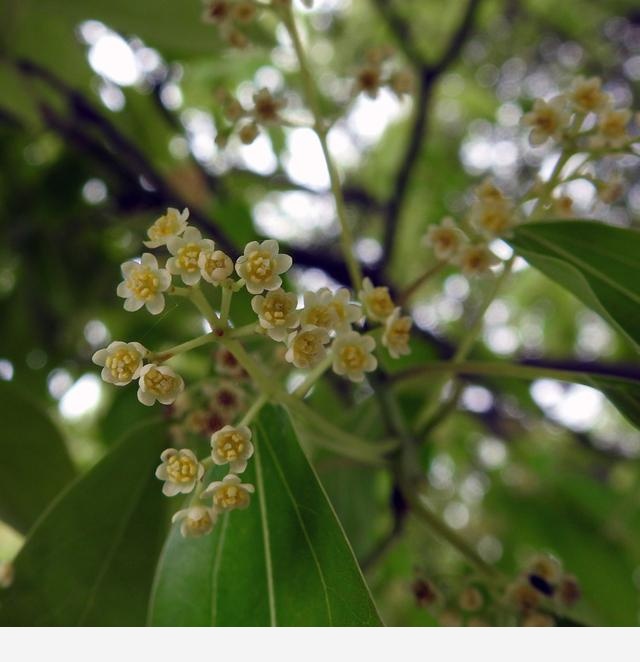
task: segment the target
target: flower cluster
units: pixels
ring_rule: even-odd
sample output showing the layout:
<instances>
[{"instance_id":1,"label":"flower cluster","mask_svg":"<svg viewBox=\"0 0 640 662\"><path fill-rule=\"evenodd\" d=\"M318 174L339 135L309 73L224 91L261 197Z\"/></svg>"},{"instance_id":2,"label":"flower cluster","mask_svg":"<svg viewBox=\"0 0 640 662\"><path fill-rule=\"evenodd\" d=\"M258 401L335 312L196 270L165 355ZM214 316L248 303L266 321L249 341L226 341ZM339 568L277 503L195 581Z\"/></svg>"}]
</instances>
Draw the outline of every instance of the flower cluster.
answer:
<instances>
[{"instance_id":1,"label":"flower cluster","mask_svg":"<svg viewBox=\"0 0 640 662\"><path fill-rule=\"evenodd\" d=\"M413 92L415 84L414 76L410 70L405 68L399 68L393 64L393 50L389 47L383 46L369 50L366 55L365 62L357 72L355 77L354 90L355 94L363 93L373 99L377 97L381 88L387 87L400 98Z\"/></svg>"},{"instance_id":2,"label":"flower cluster","mask_svg":"<svg viewBox=\"0 0 640 662\"><path fill-rule=\"evenodd\" d=\"M247 47L249 43L249 39L246 33L247 26L255 19L257 11L256 3L251 0L205 0L202 15L202 21L216 26L222 38L226 40L230 46L241 49Z\"/></svg>"},{"instance_id":3,"label":"flower cluster","mask_svg":"<svg viewBox=\"0 0 640 662\"><path fill-rule=\"evenodd\" d=\"M238 99L225 90L220 90L217 94L217 98L222 107L222 112L227 123L226 127L221 128L216 137L216 142L219 147L224 147L234 132L243 144L249 145L257 138L260 126L267 128L283 123L281 112L286 107L286 102L283 98L274 96L267 88L261 88L253 96L253 105L248 108L242 105Z\"/></svg>"},{"instance_id":4,"label":"flower cluster","mask_svg":"<svg viewBox=\"0 0 640 662\"><path fill-rule=\"evenodd\" d=\"M496 587L495 583L476 577L466 579L461 587L453 586L436 587L432 581L421 576L415 579L412 585L412 591L417 604L433 613L441 626L467 626L471 627L517 625L528 627L533 626L555 626L557 615L574 606L580 598L580 588L576 578L564 572L559 561L548 554L539 554L528 562L518 577L503 589Z\"/></svg>"},{"instance_id":5,"label":"flower cluster","mask_svg":"<svg viewBox=\"0 0 640 662\"><path fill-rule=\"evenodd\" d=\"M116 341L93 354L93 362L102 367L102 379L120 387L137 380L139 401L145 405L169 405L170 431L176 447L165 449L155 475L162 481L165 496L195 493L196 504L175 514L185 536L203 535L211 531L220 512L248 507L253 486L240 481L238 475L244 472L253 453L249 423L255 408L246 409L247 388L257 388L265 396L272 396L270 385L264 380L251 383L250 370L233 350L239 338L250 335L278 344L285 362L300 370L312 370L305 382L309 388L330 366L334 373L358 384L378 366L376 335L393 359L408 354L412 322L393 301L387 287L376 286L365 277L356 302L347 288L302 292L300 307L298 294L284 289L283 277L292 266L292 257L281 252L277 240L250 241L235 261L188 222L189 212L170 208L147 229L146 248L166 253L164 264L151 252L122 264L123 281L118 285L117 294L125 299L124 309L135 312L144 306L154 315L164 310L166 295L189 298L214 331L166 350L152 353L139 342ZM216 380L207 379L186 390L183 378L165 363L180 353L210 342L220 342L215 354ZM245 288L256 321L237 329L229 318L232 295ZM203 487L207 467L227 465L228 475ZM191 449L207 437L211 446L208 458L202 459ZM219 307L216 312L200 285L209 284L209 294L219 294Z\"/></svg>"}]
</instances>

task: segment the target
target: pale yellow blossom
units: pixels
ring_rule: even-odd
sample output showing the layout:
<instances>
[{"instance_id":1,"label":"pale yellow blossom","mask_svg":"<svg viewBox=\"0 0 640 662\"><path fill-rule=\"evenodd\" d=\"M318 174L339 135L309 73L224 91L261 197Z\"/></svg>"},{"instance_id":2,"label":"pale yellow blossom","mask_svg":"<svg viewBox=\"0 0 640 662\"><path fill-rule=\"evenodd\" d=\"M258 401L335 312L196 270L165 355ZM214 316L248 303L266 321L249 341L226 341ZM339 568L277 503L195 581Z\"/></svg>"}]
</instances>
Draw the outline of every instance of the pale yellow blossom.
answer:
<instances>
[{"instance_id":1,"label":"pale yellow blossom","mask_svg":"<svg viewBox=\"0 0 640 662\"><path fill-rule=\"evenodd\" d=\"M233 262L229 256L221 250L210 249L201 251L198 258L198 266L203 279L215 285L219 285L228 278L233 273L234 267Z\"/></svg>"},{"instance_id":2,"label":"pale yellow blossom","mask_svg":"<svg viewBox=\"0 0 640 662\"><path fill-rule=\"evenodd\" d=\"M227 425L214 433L211 437L212 458L215 464L220 465L229 464L229 471L234 474L242 473L246 468L248 460L253 454L254 449L251 440L252 433L248 427L243 425L237 426Z\"/></svg>"},{"instance_id":3,"label":"pale yellow blossom","mask_svg":"<svg viewBox=\"0 0 640 662\"><path fill-rule=\"evenodd\" d=\"M265 290L274 290L279 288L282 283L281 274L287 271L292 265L292 260L290 256L279 253L279 246L277 240L269 239L260 243L256 241L249 242L245 247L244 254L236 260L235 268L238 275L245 280L247 290L252 294L260 294Z\"/></svg>"},{"instance_id":4,"label":"pale yellow blossom","mask_svg":"<svg viewBox=\"0 0 640 662\"><path fill-rule=\"evenodd\" d=\"M332 294L332 300L329 305L335 311L337 319L334 328L336 332L345 332L350 330L352 324L358 323L363 317L363 311L361 306L351 301L351 292L345 288L340 288Z\"/></svg>"},{"instance_id":5,"label":"pale yellow blossom","mask_svg":"<svg viewBox=\"0 0 640 662\"><path fill-rule=\"evenodd\" d=\"M157 468L155 473L156 477L164 482L162 493L170 497L178 494L191 492L204 473L204 468L191 450L168 448L160 455L161 463Z\"/></svg>"},{"instance_id":6,"label":"pale yellow blossom","mask_svg":"<svg viewBox=\"0 0 640 662\"><path fill-rule=\"evenodd\" d=\"M212 253L216 247L211 239L203 239L199 230L193 227L188 227L182 237L171 238L167 243L167 247L172 256L167 261L167 268L170 273L180 276L186 285L194 285L201 279L200 256L202 252Z\"/></svg>"},{"instance_id":7,"label":"pale yellow blossom","mask_svg":"<svg viewBox=\"0 0 640 662\"><path fill-rule=\"evenodd\" d=\"M543 144L549 139L553 139L559 141L562 137L563 132L569 125L570 116L566 109L566 98L560 95L548 101L540 99L535 100L532 111L525 114L522 119L523 125L531 127L531 131L529 135L529 141L532 146L538 146Z\"/></svg>"},{"instance_id":8,"label":"pale yellow blossom","mask_svg":"<svg viewBox=\"0 0 640 662\"><path fill-rule=\"evenodd\" d=\"M171 274L165 269L159 268L157 260L154 255L144 252L139 262L134 260L128 261L122 264L121 268L124 279L118 286L116 291L118 296L125 299L124 309L130 312L136 311L145 306L151 314L159 314L164 309L165 301L163 293L171 287Z\"/></svg>"},{"instance_id":9,"label":"pale yellow blossom","mask_svg":"<svg viewBox=\"0 0 640 662\"><path fill-rule=\"evenodd\" d=\"M424 238L425 244L433 250L435 256L438 260L447 261L452 259L456 254L465 241L465 235L455 222L453 218L449 217L445 217L439 225L434 224L430 226Z\"/></svg>"},{"instance_id":10,"label":"pale yellow blossom","mask_svg":"<svg viewBox=\"0 0 640 662\"><path fill-rule=\"evenodd\" d=\"M486 244L481 243L479 244L470 244L463 247L456 257L456 261L466 276L480 276L490 272L491 267L497 264L499 261Z\"/></svg>"},{"instance_id":11,"label":"pale yellow blossom","mask_svg":"<svg viewBox=\"0 0 640 662\"><path fill-rule=\"evenodd\" d=\"M221 481L216 481L211 483L204 491L203 496L212 496L213 509L221 512L225 512L237 509L243 509L247 508L250 502L250 496L255 490L254 485L243 483L237 475L229 474Z\"/></svg>"},{"instance_id":12,"label":"pale yellow blossom","mask_svg":"<svg viewBox=\"0 0 640 662\"><path fill-rule=\"evenodd\" d=\"M409 343L412 324L412 319L408 316L401 316L401 310L398 306L387 320L382 338L382 343L388 350L391 357L396 358L410 353Z\"/></svg>"},{"instance_id":13,"label":"pale yellow blossom","mask_svg":"<svg viewBox=\"0 0 640 662\"><path fill-rule=\"evenodd\" d=\"M362 284L362 289L359 293L359 298L362 303L369 318L376 321L383 322L392 314L395 307L390 295L388 288L383 286L374 287L372 281L368 278L364 278Z\"/></svg>"},{"instance_id":14,"label":"pale yellow blossom","mask_svg":"<svg viewBox=\"0 0 640 662\"><path fill-rule=\"evenodd\" d=\"M325 345L329 343L330 339L328 332L323 328L309 326L302 329L289 335L287 341L287 351L285 355L286 361L302 369L313 367L323 360L326 355L326 350Z\"/></svg>"},{"instance_id":15,"label":"pale yellow blossom","mask_svg":"<svg viewBox=\"0 0 640 662\"><path fill-rule=\"evenodd\" d=\"M297 296L293 293L285 292L282 287L268 292L264 295L257 295L252 298L251 305L253 310L258 316L259 324L273 340L284 341L290 330L299 326L300 313L297 309Z\"/></svg>"},{"instance_id":16,"label":"pale yellow blossom","mask_svg":"<svg viewBox=\"0 0 640 662\"><path fill-rule=\"evenodd\" d=\"M92 361L99 366L103 366L101 376L104 381L119 386L125 385L138 378L143 365L143 358L149 351L139 343L135 342L126 343L119 341L114 341L105 348L98 350L93 354Z\"/></svg>"},{"instance_id":17,"label":"pale yellow blossom","mask_svg":"<svg viewBox=\"0 0 640 662\"><path fill-rule=\"evenodd\" d=\"M610 95L604 92L601 88L601 79L597 77L586 78L580 75L573 83L568 94L568 98L573 107L578 111L583 113L598 112L604 110L610 105L612 100Z\"/></svg>"},{"instance_id":18,"label":"pale yellow blossom","mask_svg":"<svg viewBox=\"0 0 640 662\"><path fill-rule=\"evenodd\" d=\"M172 522L176 523L180 522L180 530L183 537L187 538L204 536L212 531L218 515L215 509L198 505L177 511L172 518Z\"/></svg>"},{"instance_id":19,"label":"pale yellow blossom","mask_svg":"<svg viewBox=\"0 0 640 662\"><path fill-rule=\"evenodd\" d=\"M331 348L333 361L333 370L337 375L345 376L353 382L363 382L365 373L375 370L378 362L372 353L375 348L375 340L369 336L362 335L355 331L349 331L336 337Z\"/></svg>"},{"instance_id":20,"label":"pale yellow blossom","mask_svg":"<svg viewBox=\"0 0 640 662\"><path fill-rule=\"evenodd\" d=\"M619 109L617 110L606 110L598 116L597 130L595 135L591 139L591 146L596 149L609 148L616 149L624 147L632 138L628 131L628 125L633 115L629 109Z\"/></svg>"},{"instance_id":21,"label":"pale yellow blossom","mask_svg":"<svg viewBox=\"0 0 640 662\"><path fill-rule=\"evenodd\" d=\"M189 211L186 207L181 213L178 209L172 208L168 208L165 214L157 219L146 232L150 240L143 242L146 247L155 248L166 244L170 239L180 236L186 229L189 216Z\"/></svg>"},{"instance_id":22,"label":"pale yellow blossom","mask_svg":"<svg viewBox=\"0 0 640 662\"><path fill-rule=\"evenodd\" d=\"M303 307L300 313L300 322L302 326L314 326L326 329L328 331L335 329L339 322L338 316L333 303L333 296L331 292L328 288L324 287L316 292L306 291L303 296Z\"/></svg>"},{"instance_id":23,"label":"pale yellow blossom","mask_svg":"<svg viewBox=\"0 0 640 662\"><path fill-rule=\"evenodd\" d=\"M153 405L157 401L165 405L173 403L177 397L184 389L184 383L183 379L167 366L152 364L147 364L141 370L139 376L139 386L137 394L138 400L143 404L149 406Z\"/></svg>"}]
</instances>

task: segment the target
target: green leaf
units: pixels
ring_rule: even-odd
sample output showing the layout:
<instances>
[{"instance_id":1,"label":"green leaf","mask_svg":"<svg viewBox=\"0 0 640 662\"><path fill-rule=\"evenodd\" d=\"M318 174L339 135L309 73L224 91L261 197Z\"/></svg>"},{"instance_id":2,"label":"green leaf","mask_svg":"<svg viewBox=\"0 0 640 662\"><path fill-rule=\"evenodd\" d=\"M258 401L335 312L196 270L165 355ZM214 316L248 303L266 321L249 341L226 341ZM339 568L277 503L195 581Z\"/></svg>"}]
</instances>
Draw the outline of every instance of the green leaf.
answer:
<instances>
[{"instance_id":1,"label":"green leaf","mask_svg":"<svg viewBox=\"0 0 640 662\"><path fill-rule=\"evenodd\" d=\"M533 266L571 292L580 300L608 321L634 343L636 347L640 347L640 316L638 312L640 293L638 286L640 279L640 232L611 226L595 221L566 221L531 223L518 228L510 242L517 252Z\"/></svg>"},{"instance_id":2,"label":"green leaf","mask_svg":"<svg viewBox=\"0 0 640 662\"><path fill-rule=\"evenodd\" d=\"M60 432L41 407L12 384L7 382L0 382L0 400L4 403L0 438L0 518L21 532L26 532L37 518L58 494L75 476L75 470Z\"/></svg>"},{"instance_id":3,"label":"green leaf","mask_svg":"<svg viewBox=\"0 0 640 662\"><path fill-rule=\"evenodd\" d=\"M36 524L15 562L15 582L0 597L0 625L25 626L137 626L144 624L154 568L165 534L164 519L166 502L154 473L165 439L165 425L153 421L135 428L97 465L62 494Z\"/></svg>"},{"instance_id":4,"label":"green leaf","mask_svg":"<svg viewBox=\"0 0 640 662\"><path fill-rule=\"evenodd\" d=\"M373 626L381 623L367 587L335 514L315 473L301 449L286 413L280 408L266 407L253 425L256 452L242 479L256 484L256 494L248 510L230 513L220 518L212 535L197 539L183 539L175 526L167 542L158 567L150 612L150 624L161 626L302 626Z\"/></svg>"}]
</instances>

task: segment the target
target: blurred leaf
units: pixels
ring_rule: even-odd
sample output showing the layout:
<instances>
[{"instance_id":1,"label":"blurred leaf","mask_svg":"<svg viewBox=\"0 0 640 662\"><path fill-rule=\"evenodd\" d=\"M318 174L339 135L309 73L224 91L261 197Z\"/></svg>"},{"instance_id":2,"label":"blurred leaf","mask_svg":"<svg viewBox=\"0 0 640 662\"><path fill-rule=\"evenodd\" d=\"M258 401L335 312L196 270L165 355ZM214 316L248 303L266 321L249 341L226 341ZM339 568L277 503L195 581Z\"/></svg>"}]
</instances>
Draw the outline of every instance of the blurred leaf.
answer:
<instances>
[{"instance_id":1,"label":"blurred leaf","mask_svg":"<svg viewBox=\"0 0 640 662\"><path fill-rule=\"evenodd\" d=\"M155 562L161 547L165 531L163 524L166 501L154 476L154 468L164 444L164 425L155 422L144 424L132 430L108 456L61 495L36 525L15 562L15 582L3 595L0 605L0 624L15 626L138 626L144 623Z\"/></svg>"},{"instance_id":2,"label":"blurred leaf","mask_svg":"<svg viewBox=\"0 0 640 662\"><path fill-rule=\"evenodd\" d=\"M150 611L150 622L154 625L189 626L294 625L317 626L326 625L347 626L382 625L350 547L315 473L300 448L288 418L282 409L269 407L263 410L253 426L256 452L243 478L256 484L257 495L248 510L223 515L212 535L198 539L184 539L175 526L167 542L158 568Z\"/></svg>"},{"instance_id":3,"label":"blurred leaf","mask_svg":"<svg viewBox=\"0 0 640 662\"><path fill-rule=\"evenodd\" d=\"M590 221L572 221L530 223L519 227L510 242L529 263L566 288L585 304L594 310L635 343L636 347L640 346L640 316L638 312L640 297L637 286L640 279L640 232Z\"/></svg>"},{"instance_id":4,"label":"blurred leaf","mask_svg":"<svg viewBox=\"0 0 640 662\"><path fill-rule=\"evenodd\" d=\"M37 518L65 486L73 479L75 472L64 441L59 431L40 406L10 383L0 381L0 399L3 403L2 429L0 433L0 453L2 457L0 464L0 518L21 532L26 532Z\"/></svg>"}]
</instances>

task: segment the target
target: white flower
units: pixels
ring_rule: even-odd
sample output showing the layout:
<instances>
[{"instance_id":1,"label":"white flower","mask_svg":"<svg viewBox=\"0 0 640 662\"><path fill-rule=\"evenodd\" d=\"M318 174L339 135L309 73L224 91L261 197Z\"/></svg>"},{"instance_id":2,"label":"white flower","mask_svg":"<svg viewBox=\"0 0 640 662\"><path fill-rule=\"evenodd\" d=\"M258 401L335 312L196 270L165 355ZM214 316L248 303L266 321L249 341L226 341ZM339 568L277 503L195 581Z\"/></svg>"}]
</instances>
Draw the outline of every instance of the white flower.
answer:
<instances>
[{"instance_id":1,"label":"white flower","mask_svg":"<svg viewBox=\"0 0 640 662\"><path fill-rule=\"evenodd\" d=\"M328 288L324 287L314 293L309 291L304 292L303 299L304 301L303 308L300 314L300 322L302 326L314 326L322 328L328 331L335 329L339 322L338 316L333 303L333 296L331 292Z\"/></svg>"},{"instance_id":2,"label":"white flower","mask_svg":"<svg viewBox=\"0 0 640 662\"><path fill-rule=\"evenodd\" d=\"M207 534L211 532L217 519L218 513L212 508L197 505L177 511L172 518L172 523L181 522L180 530L183 537L187 538L192 537L199 537Z\"/></svg>"},{"instance_id":3,"label":"white flower","mask_svg":"<svg viewBox=\"0 0 640 662\"><path fill-rule=\"evenodd\" d=\"M229 471L235 474L242 473L246 468L248 459L253 455L253 446L250 440L252 435L251 430L246 426L242 425L236 427L228 425L214 433L211 437L212 458L215 464L222 465L229 463Z\"/></svg>"},{"instance_id":4,"label":"white flower","mask_svg":"<svg viewBox=\"0 0 640 662\"><path fill-rule=\"evenodd\" d=\"M290 363L301 369L310 368L318 364L326 355L326 350L325 345L329 343L330 339L328 332L323 328L308 326L310 327L304 327L299 331L290 334L287 340L287 350L285 356L285 360Z\"/></svg>"},{"instance_id":5,"label":"white flower","mask_svg":"<svg viewBox=\"0 0 640 662\"><path fill-rule=\"evenodd\" d=\"M185 231L187 227L187 221L189 217L189 211L186 207L181 214L176 208L168 208L166 214L158 218L150 227L147 231L149 237L149 241L143 241L144 245L150 248L156 248L166 244L171 239L177 237Z\"/></svg>"},{"instance_id":6,"label":"white flower","mask_svg":"<svg viewBox=\"0 0 640 662\"><path fill-rule=\"evenodd\" d=\"M388 350L391 357L396 358L410 353L409 343L412 321L409 316L400 316L401 310L398 306L387 320L382 338L382 343Z\"/></svg>"},{"instance_id":7,"label":"white flower","mask_svg":"<svg viewBox=\"0 0 640 662\"><path fill-rule=\"evenodd\" d=\"M351 381L360 382L364 380L364 373L373 371L377 366L377 359L371 354L375 348L375 342L372 337L362 335L354 331L349 331L336 337L332 347L333 363L333 369L336 374L347 376Z\"/></svg>"},{"instance_id":8,"label":"white flower","mask_svg":"<svg viewBox=\"0 0 640 662\"><path fill-rule=\"evenodd\" d=\"M233 262L227 254L220 250L211 250L201 251L198 260L198 264L202 278L215 285L218 285L228 278L233 272Z\"/></svg>"},{"instance_id":9,"label":"white flower","mask_svg":"<svg viewBox=\"0 0 640 662\"><path fill-rule=\"evenodd\" d=\"M461 249L457 257L456 261L465 275L472 276L479 276L485 274L490 271L490 267L493 266L499 262L498 258L492 253L486 244L470 244Z\"/></svg>"},{"instance_id":10,"label":"white flower","mask_svg":"<svg viewBox=\"0 0 640 662\"><path fill-rule=\"evenodd\" d=\"M621 109L617 110L608 110L599 115L596 135L591 138L591 146L598 149L609 147L615 149L624 147L626 143L630 141L631 137L627 130L632 114L629 109Z\"/></svg>"},{"instance_id":11,"label":"white flower","mask_svg":"<svg viewBox=\"0 0 640 662\"><path fill-rule=\"evenodd\" d=\"M470 221L477 229L481 233L488 237L505 236L509 234L510 228L514 225L515 219L515 212L510 202L506 200L498 201L483 199L478 199L471 208Z\"/></svg>"},{"instance_id":12,"label":"white flower","mask_svg":"<svg viewBox=\"0 0 640 662\"><path fill-rule=\"evenodd\" d=\"M165 405L173 403L177 397L184 389L184 384L183 379L167 366L159 366L155 364L147 364L141 370L139 376L139 386L137 394L138 400L143 404L149 406L153 405L157 401Z\"/></svg>"},{"instance_id":13,"label":"white flower","mask_svg":"<svg viewBox=\"0 0 640 662\"><path fill-rule=\"evenodd\" d=\"M3 589L9 588L13 582L14 578L14 567L11 562L5 561L7 562L0 562L0 588Z\"/></svg>"},{"instance_id":14,"label":"white flower","mask_svg":"<svg viewBox=\"0 0 640 662\"><path fill-rule=\"evenodd\" d=\"M124 279L117 287L117 295L125 299L124 309L130 312L137 311L144 305L151 314L159 314L164 308L165 303L163 293L171 286L171 276L167 270L159 268L157 260L151 253L144 253L139 262L133 260L123 263L121 268Z\"/></svg>"},{"instance_id":15,"label":"white flower","mask_svg":"<svg viewBox=\"0 0 640 662\"><path fill-rule=\"evenodd\" d=\"M569 92L569 100L574 108L582 113L597 112L604 110L611 104L611 96L601 90L601 79L598 77L587 78L580 76L574 80Z\"/></svg>"},{"instance_id":16,"label":"white flower","mask_svg":"<svg viewBox=\"0 0 640 662\"><path fill-rule=\"evenodd\" d=\"M236 260L235 268L238 275L245 280L247 290L252 294L260 294L265 290L274 290L280 287L282 283L280 275L288 270L292 265L292 259L289 255L279 253L279 246L276 240L269 239L260 243L256 241L249 242L245 247L244 254Z\"/></svg>"},{"instance_id":17,"label":"white flower","mask_svg":"<svg viewBox=\"0 0 640 662\"><path fill-rule=\"evenodd\" d=\"M267 334L275 341L284 341L290 329L295 328L299 325L300 312L296 310L297 302L297 296L293 293L286 292L279 288L262 295L254 296L251 302L252 309L258 316L260 326L267 330Z\"/></svg>"},{"instance_id":18,"label":"white flower","mask_svg":"<svg viewBox=\"0 0 640 662\"><path fill-rule=\"evenodd\" d=\"M435 255L438 260L446 261L453 258L465 240L465 234L459 229L452 217L445 217L439 225L434 224L430 226L424 238L425 244L432 248Z\"/></svg>"},{"instance_id":19,"label":"white flower","mask_svg":"<svg viewBox=\"0 0 640 662\"><path fill-rule=\"evenodd\" d=\"M395 307L391 298L387 287L374 287L369 278L364 278L363 283L363 288L359 293L359 297L365 308L368 317L373 320L382 322L391 315Z\"/></svg>"},{"instance_id":20,"label":"white flower","mask_svg":"<svg viewBox=\"0 0 640 662\"><path fill-rule=\"evenodd\" d=\"M478 199L485 201L500 202L504 201L505 198L501 190L496 186L491 177L487 177L475 188L474 192Z\"/></svg>"},{"instance_id":21,"label":"white flower","mask_svg":"<svg viewBox=\"0 0 640 662\"><path fill-rule=\"evenodd\" d=\"M160 457L162 462L157 468L155 474L158 479L165 481L161 492L169 497L182 493L190 493L204 474L204 466L197 459L193 452L187 449L178 450L170 448L163 451Z\"/></svg>"},{"instance_id":22,"label":"white flower","mask_svg":"<svg viewBox=\"0 0 640 662\"><path fill-rule=\"evenodd\" d=\"M538 146L543 144L550 138L557 140L561 140L563 130L568 126L570 118L569 114L566 110L566 99L561 94L548 101L540 99L535 100L532 111L525 114L522 119L522 125L533 127L529 136L529 141L532 146Z\"/></svg>"},{"instance_id":23,"label":"white flower","mask_svg":"<svg viewBox=\"0 0 640 662\"><path fill-rule=\"evenodd\" d=\"M181 276L183 282L187 285L194 285L201 279L201 273L199 263L200 254L205 251L213 251L215 247L214 241L207 239L203 239L199 230L193 227L188 227L185 231L182 237L173 237L167 241L167 247L172 256L167 261L167 268L170 273Z\"/></svg>"},{"instance_id":24,"label":"white flower","mask_svg":"<svg viewBox=\"0 0 640 662\"><path fill-rule=\"evenodd\" d=\"M350 330L352 324L359 322L363 316L363 312L361 306L355 303L351 302L351 292L345 288L340 288L333 293L333 297L330 306L336 312L337 321L334 328L338 332L345 332Z\"/></svg>"},{"instance_id":25,"label":"white flower","mask_svg":"<svg viewBox=\"0 0 640 662\"><path fill-rule=\"evenodd\" d=\"M255 489L253 485L242 483L240 478L233 474L229 474L221 481L216 481L211 483L203 492L203 496L212 496L213 504L213 509L221 512L230 511L236 509L245 509L250 504L250 494L254 493Z\"/></svg>"},{"instance_id":26,"label":"white flower","mask_svg":"<svg viewBox=\"0 0 640 662\"><path fill-rule=\"evenodd\" d=\"M101 376L104 381L119 386L125 385L138 378L143 364L143 358L147 353L147 349L139 343L135 342L126 343L121 341L114 341L105 348L98 350L93 354L92 361L99 366L103 366Z\"/></svg>"}]
</instances>

